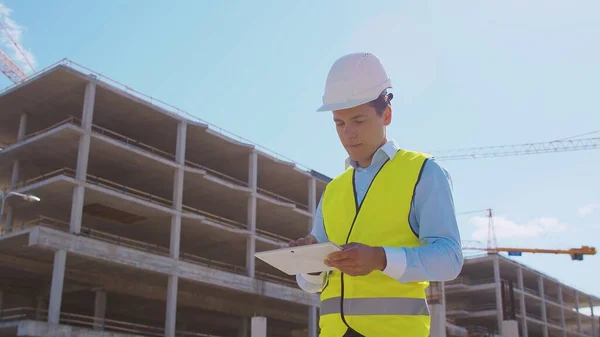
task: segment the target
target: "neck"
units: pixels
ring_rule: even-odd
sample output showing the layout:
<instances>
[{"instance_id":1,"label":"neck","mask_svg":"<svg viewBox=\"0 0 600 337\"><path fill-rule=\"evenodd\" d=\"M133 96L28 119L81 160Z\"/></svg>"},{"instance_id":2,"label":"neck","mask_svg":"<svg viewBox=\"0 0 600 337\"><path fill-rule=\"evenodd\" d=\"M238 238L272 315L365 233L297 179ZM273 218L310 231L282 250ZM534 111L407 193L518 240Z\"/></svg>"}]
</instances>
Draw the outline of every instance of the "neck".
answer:
<instances>
[{"instance_id":1,"label":"neck","mask_svg":"<svg viewBox=\"0 0 600 337\"><path fill-rule=\"evenodd\" d=\"M359 167L364 168L365 168L371 165L374 154L388 141L386 137L385 136L383 140L380 144L370 155L370 156L362 160L359 160L357 163Z\"/></svg>"}]
</instances>

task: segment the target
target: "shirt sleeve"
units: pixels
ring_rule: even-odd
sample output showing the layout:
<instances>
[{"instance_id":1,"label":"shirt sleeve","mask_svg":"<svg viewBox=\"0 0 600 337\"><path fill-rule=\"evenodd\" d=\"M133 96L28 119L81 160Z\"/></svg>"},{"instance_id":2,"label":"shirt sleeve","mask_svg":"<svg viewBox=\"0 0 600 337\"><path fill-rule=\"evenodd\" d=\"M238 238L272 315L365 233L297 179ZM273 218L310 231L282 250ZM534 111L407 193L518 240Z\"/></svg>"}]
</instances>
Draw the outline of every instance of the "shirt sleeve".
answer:
<instances>
[{"instance_id":1,"label":"shirt sleeve","mask_svg":"<svg viewBox=\"0 0 600 337\"><path fill-rule=\"evenodd\" d=\"M389 276L403 283L419 281L447 281L456 278L459 274L463 265L463 259L460 235L457 223L452 192L452 184L450 174L433 159L428 159L416 188L413 205L411 207L411 228L417 229L416 233L422 246L412 247L383 247L386 253L387 265L383 272Z\"/></svg>"},{"instance_id":2,"label":"shirt sleeve","mask_svg":"<svg viewBox=\"0 0 600 337\"><path fill-rule=\"evenodd\" d=\"M299 287L303 290L310 293L317 293L322 291L328 280L328 272L323 272L317 275L305 274L296 275L296 280ZM310 234L314 236L319 243L329 241L326 234L324 226L322 210L322 198L321 198L316 209L312 227Z\"/></svg>"}]
</instances>

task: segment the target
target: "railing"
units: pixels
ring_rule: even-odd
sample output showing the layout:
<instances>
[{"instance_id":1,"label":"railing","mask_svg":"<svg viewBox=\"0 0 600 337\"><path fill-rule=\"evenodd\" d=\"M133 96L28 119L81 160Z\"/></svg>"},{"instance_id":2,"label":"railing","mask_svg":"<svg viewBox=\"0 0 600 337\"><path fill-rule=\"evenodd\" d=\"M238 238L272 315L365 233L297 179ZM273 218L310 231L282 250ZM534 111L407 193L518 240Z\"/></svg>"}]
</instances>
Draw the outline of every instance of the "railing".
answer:
<instances>
[{"instance_id":1,"label":"railing","mask_svg":"<svg viewBox=\"0 0 600 337\"><path fill-rule=\"evenodd\" d=\"M293 240L292 239L284 236L273 233L263 230L256 228L256 233L263 237L268 238L275 241L283 244L284 243L286 244Z\"/></svg>"},{"instance_id":2,"label":"railing","mask_svg":"<svg viewBox=\"0 0 600 337\"><path fill-rule=\"evenodd\" d=\"M132 138L123 135L108 129L96 125L92 125L92 131L121 142L125 144L134 146L141 150L158 155L171 161L176 162L176 156L173 154L156 148ZM237 185L248 187L248 183L215 170L189 160L185 160L185 165L194 168L203 170L214 176Z\"/></svg>"},{"instance_id":3,"label":"railing","mask_svg":"<svg viewBox=\"0 0 600 337\"><path fill-rule=\"evenodd\" d=\"M92 329L97 328L108 331L138 335L162 337L165 334L164 327L161 327L116 320L65 312L61 312L59 316L59 323L65 325L73 326ZM28 307L16 307L18 308L3 309L0 315L0 322L5 322L26 320L47 321L48 317L48 311L44 309L36 309ZM218 337L217 335L183 331L176 331L176 336Z\"/></svg>"},{"instance_id":4,"label":"railing","mask_svg":"<svg viewBox=\"0 0 600 337\"><path fill-rule=\"evenodd\" d=\"M457 311L464 311L470 313L485 311L492 310L496 310L496 303L479 304L457 303L446 303L446 312Z\"/></svg>"},{"instance_id":5,"label":"railing","mask_svg":"<svg viewBox=\"0 0 600 337\"><path fill-rule=\"evenodd\" d=\"M142 142L97 125L91 125L92 131L96 133L118 141L126 145L135 147L141 150L161 157L169 160L175 163L175 155L166 151L156 148ZM185 165L194 168L204 170L209 174L216 177L239 186L247 187L250 185L246 182L189 160L185 160ZM24 140L66 124L81 125L81 120L75 117L71 116L70 117L51 126L27 135L18 141L7 143L5 147ZM308 206L270 191L263 189L257 189L259 193L266 195L277 200L294 204L303 210L308 211Z\"/></svg>"},{"instance_id":6,"label":"railing","mask_svg":"<svg viewBox=\"0 0 600 337\"><path fill-rule=\"evenodd\" d=\"M172 207L172 203L170 200L145 192L102 178L87 173L87 183L103 187L115 191L119 192L125 195L133 196L139 199L170 208ZM14 189L18 189L56 176L63 175L72 178L76 178L76 171L69 168L62 168L39 176L31 179L21 181L17 183Z\"/></svg>"},{"instance_id":7,"label":"railing","mask_svg":"<svg viewBox=\"0 0 600 337\"><path fill-rule=\"evenodd\" d=\"M451 281L446 282L444 283L448 286L453 285L460 285L473 286L487 284L494 283L496 279L492 278L478 279L472 279L468 277L464 276L460 277L458 277Z\"/></svg>"},{"instance_id":8,"label":"railing","mask_svg":"<svg viewBox=\"0 0 600 337\"><path fill-rule=\"evenodd\" d=\"M127 145L132 145L144 151L166 158L170 160L175 161L175 155L160 149L156 148L144 143L129 137L122 135L118 133L102 127L96 125L92 125L92 131L99 134L113 139L121 142Z\"/></svg>"},{"instance_id":9,"label":"railing","mask_svg":"<svg viewBox=\"0 0 600 337\"><path fill-rule=\"evenodd\" d=\"M562 328L562 323L560 319L560 318L555 319L553 316L546 314L546 318L547 322L548 322Z\"/></svg>"},{"instance_id":10,"label":"railing","mask_svg":"<svg viewBox=\"0 0 600 337\"><path fill-rule=\"evenodd\" d=\"M168 257L170 256L170 252L169 248L156 244L152 244L88 228L89 227L81 227L80 235L101 241L117 245ZM214 260L183 252L179 255L180 260L224 271L245 275L247 271L245 267ZM41 216L36 219L14 226L12 231L24 230L38 226L56 229L65 232L69 232L69 223L64 221L44 216ZM279 276L266 273L255 272L256 279L269 280L295 286L296 282L294 280ZM0 235L4 235L3 228Z\"/></svg>"},{"instance_id":11,"label":"railing","mask_svg":"<svg viewBox=\"0 0 600 337\"><path fill-rule=\"evenodd\" d=\"M525 292L535 296L539 297L540 294L538 290L530 288L524 286L523 288L525 291Z\"/></svg>"},{"instance_id":12,"label":"railing","mask_svg":"<svg viewBox=\"0 0 600 337\"><path fill-rule=\"evenodd\" d=\"M81 120L75 117L71 116L50 126L44 128L25 135L20 139L10 142L4 142L4 148L8 147L22 141L29 139L38 135L67 124L71 124L79 126L81 125Z\"/></svg>"},{"instance_id":13,"label":"railing","mask_svg":"<svg viewBox=\"0 0 600 337\"><path fill-rule=\"evenodd\" d=\"M102 178L93 175L87 174L87 183L93 184L116 191L126 195L133 196L139 199L170 208L173 206L172 201L152 194L147 192L142 191Z\"/></svg>"},{"instance_id":14,"label":"railing","mask_svg":"<svg viewBox=\"0 0 600 337\"><path fill-rule=\"evenodd\" d=\"M57 176L64 175L71 177L75 177L74 170L67 168L62 168L36 177L24 180L18 181L12 189L18 189L37 183Z\"/></svg>"},{"instance_id":15,"label":"railing","mask_svg":"<svg viewBox=\"0 0 600 337\"><path fill-rule=\"evenodd\" d=\"M194 162L187 160L185 160L185 164L190 167L203 170L208 172L209 174L217 177L221 179L241 186L248 187L248 183L215 170Z\"/></svg>"},{"instance_id":16,"label":"railing","mask_svg":"<svg viewBox=\"0 0 600 337\"><path fill-rule=\"evenodd\" d=\"M158 149L149 145L132 138L123 135L108 129L96 125L92 125L92 131L129 145L134 146L141 150L158 155L171 161L176 162L176 156L173 154L160 149ZM191 167L204 170L210 174L235 184L247 187L248 183L207 167L185 159L185 164Z\"/></svg>"},{"instance_id":17,"label":"railing","mask_svg":"<svg viewBox=\"0 0 600 337\"><path fill-rule=\"evenodd\" d=\"M128 195L133 196L139 199L170 208L172 207L172 202L164 198L145 192L134 189L121 184L116 183L109 180L88 174L87 179L88 183L99 186ZM209 219L234 229L238 229L247 230L247 226L242 223L198 209L189 206L183 205L181 210L183 211L203 216ZM61 175L67 176L72 178L76 178L76 171L69 168L63 168L39 176L31 179L21 181L16 184L15 189L22 188L41 181ZM261 235L275 240L281 242L288 243L291 239L284 236L257 229L256 232Z\"/></svg>"},{"instance_id":18,"label":"railing","mask_svg":"<svg viewBox=\"0 0 600 337\"><path fill-rule=\"evenodd\" d=\"M546 293L545 292L544 297L545 299L554 303L560 305L560 302L558 298Z\"/></svg>"},{"instance_id":19,"label":"railing","mask_svg":"<svg viewBox=\"0 0 600 337\"><path fill-rule=\"evenodd\" d=\"M208 219L213 220L219 223L227 226L231 228L238 229L247 230L247 226L245 224L220 216L213 214L209 212L197 209L189 206L183 205L181 210L183 211L199 215L207 218Z\"/></svg>"},{"instance_id":20,"label":"railing","mask_svg":"<svg viewBox=\"0 0 600 337\"><path fill-rule=\"evenodd\" d=\"M291 203L297 206L301 209L308 212L309 209L307 205L302 204L298 202L269 191L261 188L257 188L257 192L263 194L272 198L276 200L288 203Z\"/></svg>"},{"instance_id":21,"label":"railing","mask_svg":"<svg viewBox=\"0 0 600 337\"><path fill-rule=\"evenodd\" d=\"M499 332L494 329L480 326L476 326L470 325L464 328L467 330L467 336L470 337L494 337L499 336Z\"/></svg>"},{"instance_id":22,"label":"railing","mask_svg":"<svg viewBox=\"0 0 600 337\"><path fill-rule=\"evenodd\" d=\"M140 92L107 76L93 70L77 63L67 58L61 60L31 75L28 80L39 75L53 67L60 65L66 66L78 71L88 72L92 74L112 85L124 91L129 94L158 107L180 116L186 116L191 119L210 126L212 130L225 136L243 143L254 145L257 148L277 158L293 163L297 166L310 172L309 168L274 151L266 148L258 144L233 133L213 124L203 120L194 115L158 99ZM0 94L16 86L16 84L8 87L1 91Z\"/></svg>"}]
</instances>

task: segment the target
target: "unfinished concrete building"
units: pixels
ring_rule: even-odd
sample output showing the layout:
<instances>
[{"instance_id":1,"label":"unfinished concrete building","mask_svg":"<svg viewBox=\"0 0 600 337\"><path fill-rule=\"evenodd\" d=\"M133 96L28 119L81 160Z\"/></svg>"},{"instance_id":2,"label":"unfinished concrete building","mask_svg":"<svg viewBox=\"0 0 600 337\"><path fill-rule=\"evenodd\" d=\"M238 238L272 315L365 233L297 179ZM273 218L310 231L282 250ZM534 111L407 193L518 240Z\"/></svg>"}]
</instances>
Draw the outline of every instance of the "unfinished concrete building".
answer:
<instances>
[{"instance_id":1,"label":"unfinished concrete building","mask_svg":"<svg viewBox=\"0 0 600 337\"><path fill-rule=\"evenodd\" d=\"M0 336L131 336L223 336L280 337L317 336L319 298L301 291L292 278L253 258L253 252L285 246L290 239L306 235L312 221L313 212L329 178L285 160L256 145L194 120L173 107L141 94L67 60L46 69L19 86L8 88L0 96L0 187L40 197L40 201L27 201L14 195L7 198L0 229ZM428 294L432 318L432 336L473 336L503 333L508 337L516 326L510 320L517 320L521 337L597 336L598 322L570 309L587 305L598 305L598 300L499 256L468 259L460 278L447 284L432 283ZM514 312L505 310L501 280L512 281L516 306Z\"/></svg>"},{"instance_id":2,"label":"unfinished concrete building","mask_svg":"<svg viewBox=\"0 0 600 337\"><path fill-rule=\"evenodd\" d=\"M495 254L467 258L460 276L451 282L446 282L444 288L445 315L448 322L447 336L469 336L544 337L598 337L600 329L599 320L592 308L600 306L600 298L586 294L555 279L503 256ZM579 311L586 308L591 310L591 316Z\"/></svg>"},{"instance_id":3,"label":"unfinished concrete building","mask_svg":"<svg viewBox=\"0 0 600 337\"><path fill-rule=\"evenodd\" d=\"M29 202L15 195L7 197L0 246L0 300L5 331L10 335L57 336L60 329L104 329L123 333L164 336L209 334L220 336L266 336L291 336L292 331L309 329L315 335L318 299L300 290L294 279L255 259L254 252L280 247L293 238L302 237L309 230L317 200L327 181L326 177L283 160L256 146L168 110L157 103L97 75L85 73L71 62L63 62L44 71L20 85L4 91L0 97L0 186L39 197L40 202Z\"/></svg>"}]
</instances>

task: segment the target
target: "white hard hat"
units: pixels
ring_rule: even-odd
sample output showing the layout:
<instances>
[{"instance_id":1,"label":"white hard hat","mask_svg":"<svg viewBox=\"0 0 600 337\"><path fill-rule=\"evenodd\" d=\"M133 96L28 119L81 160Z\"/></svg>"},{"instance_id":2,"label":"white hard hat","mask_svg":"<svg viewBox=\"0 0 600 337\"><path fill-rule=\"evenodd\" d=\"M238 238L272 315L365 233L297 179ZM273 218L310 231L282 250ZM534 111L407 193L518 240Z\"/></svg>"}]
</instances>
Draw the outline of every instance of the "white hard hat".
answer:
<instances>
[{"instance_id":1,"label":"white hard hat","mask_svg":"<svg viewBox=\"0 0 600 337\"><path fill-rule=\"evenodd\" d=\"M354 53L343 56L334 62L330 70L326 82L324 95L322 96L323 104L317 111L328 111L351 108L366 103L375 99L385 90L392 87L391 80L387 74L380 61L376 56L370 53Z\"/></svg>"}]
</instances>

